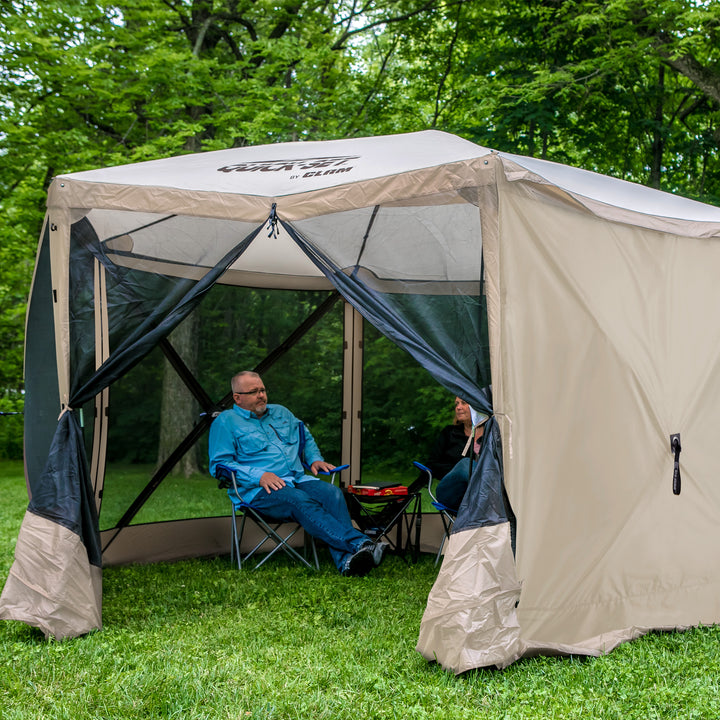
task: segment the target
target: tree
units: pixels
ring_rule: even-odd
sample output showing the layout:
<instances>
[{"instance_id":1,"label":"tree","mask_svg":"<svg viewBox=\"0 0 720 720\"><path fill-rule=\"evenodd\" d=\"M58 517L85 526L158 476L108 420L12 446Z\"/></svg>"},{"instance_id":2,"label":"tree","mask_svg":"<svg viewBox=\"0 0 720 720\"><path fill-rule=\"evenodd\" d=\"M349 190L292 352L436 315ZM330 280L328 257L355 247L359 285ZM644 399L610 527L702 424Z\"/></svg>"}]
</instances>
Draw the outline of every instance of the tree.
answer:
<instances>
[{"instance_id":1,"label":"tree","mask_svg":"<svg viewBox=\"0 0 720 720\"><path fill-rule=\"evenodd\" d=\"M491 147L549 158L711 201L720 198L718 143L720 70L717 65L718 4L681 0L650 2L644 0L502 0L494 5L494 21L481 24L482 42L473 42L468 28L458 34L466 61L454 70L453 86L467 89L446 121L450 129Z\"/></svg>"},{"instance_id":2,"label":"tree","mask_svg":"<svg viewBox=\"0 0 720 720\"><path fill-rule=\"evenodd\" d=\"M267 142L367 133L393 127L387 111L373 115L367 101L375 92L354 64L364 33L400 36L408 19L430 12L439 0L389 0L364 6L344 0L333 4L314 0L235 2L228 0L131 0L119 4L103 0L46 0L39 2L16 0L0 4L0 44L2 48L0 145L5 161L0 172L3 209L0 231L12 241L3 245L3 254L21 258L0 288L1 332L13 350L5 365L7 392L21 393L22 317L47 186L55 174L188 152ZM189 405L177 434L194 421Z\"/></svg>"},{"instance_id":3,"label":"tree","mask_svg":"<svg viewBox=\"0 0 720 720\"><path fill-rule=\"evenodd\" d=\"M720 202L720 66L718 62L720 4L694 0L383 0L373 3L309 0L128 0L119 4L105 0L0 0L0 211L0 335L5 353L0 362L0 410L22 407L22 328L27 294L48 183L55 174L188 152L289 140L318 139L440 128L490 147L557 160L713 202Z\"/></svg>"}]
</instances>

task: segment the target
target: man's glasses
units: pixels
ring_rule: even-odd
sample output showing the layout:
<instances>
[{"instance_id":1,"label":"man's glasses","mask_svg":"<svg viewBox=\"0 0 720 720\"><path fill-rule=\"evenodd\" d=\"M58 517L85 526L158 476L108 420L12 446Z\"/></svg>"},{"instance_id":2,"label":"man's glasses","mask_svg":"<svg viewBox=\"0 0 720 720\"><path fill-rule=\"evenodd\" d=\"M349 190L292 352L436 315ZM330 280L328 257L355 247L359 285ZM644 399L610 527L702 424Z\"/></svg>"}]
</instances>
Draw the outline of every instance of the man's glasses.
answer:
<instances>
[{"instance_id":1,"label":"man's glasses","mask_svg":"<svg viewBox=\"0 0 720 720\"><path fill-rule=\"evenodd\" d=\"M258 388L250 391L242 392L234 391L234 394L247 395L252 395L265 394L267 393L266 388L262 387L263 388Z\"/></svg>"}]
</instances>

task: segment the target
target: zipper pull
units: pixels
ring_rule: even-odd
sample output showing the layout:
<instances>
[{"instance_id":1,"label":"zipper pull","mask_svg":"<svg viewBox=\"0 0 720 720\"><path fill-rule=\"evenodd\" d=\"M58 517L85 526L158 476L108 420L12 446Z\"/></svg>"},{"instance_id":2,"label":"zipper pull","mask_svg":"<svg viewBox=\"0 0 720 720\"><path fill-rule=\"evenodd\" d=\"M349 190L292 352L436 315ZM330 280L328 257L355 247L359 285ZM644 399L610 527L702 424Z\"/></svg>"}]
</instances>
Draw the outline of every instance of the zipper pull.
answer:
<instances>
[{"instance_id":1,"label":"zipper pull","mask_svg":"<svg viewBox=\"0 0 720 720\"><path fill-rule=\"evenodd\" d=\"M674 454L674 465L672 486L674 495L679 495L681 491L681 479L679 462L679 458L681 450L680 433L676 434L672 434L670 437L671 450Z\"/></svg>"}]
</instances>

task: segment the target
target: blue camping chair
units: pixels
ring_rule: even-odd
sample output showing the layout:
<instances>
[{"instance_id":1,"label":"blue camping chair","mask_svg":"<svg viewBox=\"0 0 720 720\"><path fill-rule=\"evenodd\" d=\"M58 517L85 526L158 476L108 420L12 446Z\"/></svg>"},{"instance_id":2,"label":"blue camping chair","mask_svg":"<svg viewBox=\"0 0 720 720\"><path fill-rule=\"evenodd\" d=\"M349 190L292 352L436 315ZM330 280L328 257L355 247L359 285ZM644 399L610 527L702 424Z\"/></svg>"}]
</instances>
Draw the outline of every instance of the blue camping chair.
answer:
<instances>
[{"instance_id":1,"label":"blue camping chair","mask_svg":"<svg viewBox=\"0 0 720 720\"><path fill-rule=\"evenodd\" d=\"M236 476L232 468L219 464L216 469L216 478L220 488L233 491L228 493L232 506L231 541L231 562L237 561L238 569L242 569L242 563L248 561L268 543L272 543L271 548L264 558L255 564L256 570L280 550L310 569L319 569L315 539L308 533L304 533L304 555L301 554L289 543L302 528L300 524L289 518L285 520L277 521L264 515L243 499L238 489ZM243 556L241 552L241 547L246 523L249 518L261 532L261 539L252 549ZM299 456L304 467L310 470L303 457L306 441L304 423L299 424ZM333 484L336 474L349 467L348 464L336 467L333 471L320 471L320 474L330 477ZM308 551L312 552L312 564L308 559ZM238 518L241 524L238 530Z\"/></svg>"},{"instance_id":2,"label":"blue camping chair","mask_svg":"<svg viewBox=\"0 0 720 720\"><path fill-rule=\"evenodd\" d=\"M417 461L413 461L414 466L426 474L428 479L427 488L431 499L431 503L438 511L440 515L444 532L436 558L435 563L437 565L443 552L444 546L450 534L457 515L457 511L439 502L433 491L432 485L433 483L433 477L431 469Z\"/></svg>"},{"instance_id":3,"label":"blue camping chair","mask_svg":"<svg viewBox=\"0 0 720 720\"><path fill-rule=\"evenodd\" d=\"M291 539L302 529L299 523L292 521L277 521L264 516L244 500L238 489L235 471L220 464L216 469L216 478L220 489L232 490L232 495L228 494L232 507L231 530L231 563L237 562L238 569L242 569L242 564L248 561L268 543L273 543L266 555L254 565L254 569L258 568L281 549L290 557L311 569L320 569L314 539L309 535L305 534L305 554L300 554L290 543ZM246 523L249 518L260 530L261 540L243 556L241 549ZM307 559L308 545L312 552L312 563ZM238 519L240 524L238 529Z\"/></svg>"},{"instance_id":4,"label":"blue camping chair","mask_svg":"<svg viewBox=\"0 0 720 720\"><path fill-rule=\"evenodd\" d=\"M280 550L310 569L319 569L319 564L315 540L310 534L305 533L305 546L303 555L289 543L303 527L292 519L278 521L265 516L242 498L238 488L235 472L227 466L217 465L216 476L219 488L233 491L229 496L232 507L231 538L231 563L237 562L238 569L242 569L242 565L261 552L266 543L271 543L270 548L266 555L254 565L254 569L259 568ZM248 519L260 530L261 538L255 546L243 555L241 549L246 523ZM329 472L322 471L319 473L328 476L334 484L335 475L350 466L342 465ZM310 552L311 558L307 559Z\"/></svg>"}]
</instances>

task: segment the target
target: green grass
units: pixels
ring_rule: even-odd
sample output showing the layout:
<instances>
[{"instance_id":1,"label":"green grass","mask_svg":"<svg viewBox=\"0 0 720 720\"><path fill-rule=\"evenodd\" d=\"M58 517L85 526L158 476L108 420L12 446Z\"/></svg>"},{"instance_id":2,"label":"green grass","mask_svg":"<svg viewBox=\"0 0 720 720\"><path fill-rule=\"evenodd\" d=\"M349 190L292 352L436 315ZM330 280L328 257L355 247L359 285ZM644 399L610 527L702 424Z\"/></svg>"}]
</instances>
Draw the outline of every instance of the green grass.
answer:
<instances>
[{"instance_id":1,"label":"green grass","mask_svg":"<svg viewBox=\"0 0 720 720\"><path fill-rule=\"evenodd\" d=\"M557 718L708 718L720 718L720 630L705 627L684 633L652 634L596 659L531 658L520 661L504 671L480 670L456 677L423 660L414 648L425 601L437 573L429 556L412 567L391 556L381 568L363 579L339 577L324 554L321 572L315 574L279 560L255 572L233 570L225 558L104 569L104 630L66 642L46 641L38 631L16 622L0 622L0 716L1 720L132 718L230 719L289 718L307 719L432 718L444 719ZM5 582L26 500L20 464L0 462L0 582Z\"/></svg>"},{"instance_id":2,"label":"green grass","mask_svg":"<svg viewBox=\"0 0 720 720\"><path fill-rule=\"evenodd\" d=\"M155 522L190 517L210 517L227 515L229 511L229 502L225 492L218 489L216 481L209 474L200 474L186 478L171 476L165 478L134 518L133 523ZM114 465L107 468L106 475L104 497L101 509L100 524L102 529L114 527L135 499L152 478L153 466L139 465Z\"/></svg>"},{"instance_id":3,"label":"green grass","mask_svg":"<svg viewBox=\"0 0 720 720\"><path fill-rule=\"evenodd\" d=\"M187 479L175 476L166 477L134 518L133 523L142 523L163 521L189 517L214 517L229 514L229 504L225 491L218 490L216 481L207 474L196 474ZM153 467L149 465L129 464L115 464L108 467L105 480L105 489L100 518L100 526L103 530L114 527L152 477ZM413 473L382 469L363 473L363 482L370 484L374 481L385 480L395 481L399 484L407 484L414 479ZM435 511L431 505L427 492L423 490L423 508L425 512Z\"/></svg>"}]
</instances>

